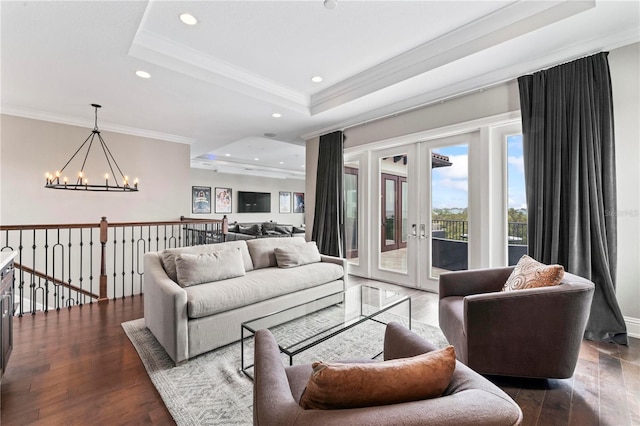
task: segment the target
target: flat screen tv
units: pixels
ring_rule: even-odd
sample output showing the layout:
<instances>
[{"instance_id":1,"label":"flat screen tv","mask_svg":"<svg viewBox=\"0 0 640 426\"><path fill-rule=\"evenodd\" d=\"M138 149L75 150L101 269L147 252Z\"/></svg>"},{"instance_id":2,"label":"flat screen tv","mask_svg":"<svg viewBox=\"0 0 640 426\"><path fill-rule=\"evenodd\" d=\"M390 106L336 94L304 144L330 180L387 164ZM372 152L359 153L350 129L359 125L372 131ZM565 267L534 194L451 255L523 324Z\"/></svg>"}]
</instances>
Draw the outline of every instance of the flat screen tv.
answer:
<instances>
[{"instance_id":1,"label":"flat screen tv","mask_svg":"<svg viewBox=\"0 0 640 426\"><path fill-rule=\"evenodd\" d=\"M271 193L270 193L239 191L237 193L237 200L238 204L237 211L239 213L271 213Z\"/></svg>"}]
</instances>

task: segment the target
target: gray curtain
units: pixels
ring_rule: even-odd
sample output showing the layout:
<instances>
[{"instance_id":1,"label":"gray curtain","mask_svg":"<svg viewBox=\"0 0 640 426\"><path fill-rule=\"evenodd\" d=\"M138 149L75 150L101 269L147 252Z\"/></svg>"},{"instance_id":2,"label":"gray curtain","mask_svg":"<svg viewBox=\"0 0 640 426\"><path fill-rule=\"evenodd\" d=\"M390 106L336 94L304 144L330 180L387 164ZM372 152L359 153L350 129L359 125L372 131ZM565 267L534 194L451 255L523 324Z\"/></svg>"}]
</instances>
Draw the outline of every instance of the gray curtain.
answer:
<instances>
[{"instance_id":1,"label":"gray curtain","mask_svg":"<svg viewBox=\"0 0 640 426\"><path fill-rule=\"evenodd\" d=\"M320 137L316 186L315 213L311 239L317 243L320 253L333 256L344 257L345 249L344 250L343 187L344 164L343 157L343 132L337 131Z\"/></svg>"},{"instance_id":2,"label":"gray curtain","mask_svg":"<svg viewBox=\"0 0 640 426\"><path fill-rule=\"evenodd\" d=\"M627 344L626 326L615 295L617 245L615 155L612 95L607 53L602 53L518 78L522 114L525 175L528 209L529 255L544 263L559 263L568 271L592 280L596 286L591 312L585 333L586 339Z\"/></svg>"}]
</instances>

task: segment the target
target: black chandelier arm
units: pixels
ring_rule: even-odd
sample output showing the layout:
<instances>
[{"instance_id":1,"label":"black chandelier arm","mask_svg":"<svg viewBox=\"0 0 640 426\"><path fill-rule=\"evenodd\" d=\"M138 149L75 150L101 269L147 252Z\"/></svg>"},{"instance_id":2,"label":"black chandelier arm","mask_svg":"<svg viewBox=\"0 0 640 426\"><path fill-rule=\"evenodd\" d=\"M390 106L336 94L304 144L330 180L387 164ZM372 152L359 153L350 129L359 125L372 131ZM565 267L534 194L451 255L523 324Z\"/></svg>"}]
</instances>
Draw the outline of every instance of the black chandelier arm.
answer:
<instances>
[{"instance_id":1,"label":"black chandelier arm","mask_svg":"<svg viewBox=\"0 0 640 426\"><path fill-rule=\"evenodd\" d=\"M105 154L105 155L109 164L110 169L111 167L111 163L109 160L110 157L120 174L124 182L125 176L121 170L117 162L111 152L108 146L99 134L98 136L102 144L103 148L108 154L109 155ZM112 173L115 175L112 168Z\"/></svg>"},{"instance_id":2,"label":"black chandelier arm","mask_svg":"<svg viewBox=\"0 0 640 426\"><path fill-rule=\"evenodd\" d=\"M111 162L112 158L114 162L118 168L119 171L123 180L123 186L124 184L124 176L120 170L112 155L110 160L110 152L107 145L106 144L102 138L100 134L98 134L99 139L101 143L101 147L105 156L108 165L112 175L116 184L116 186L119 186L119 184Z\"/></svg>"},{"instance_id":3,"label":"black chandelier arm","mask_svg":"<svg viewBox=\"0 0 640 426\"><path fill-rule=\"evenodd\" d=\"M82 165L80 170L80 174L78 177L78 184L81 184L83 176L84 170L88 156L91 150L91 149L95 136L96 132L97 133L99 137L99 132L95 131L92 131L92 133L90 137L90 142L88 148L84 157Z\"/></svg>"},{"instance_id":4,"label":"black chandelier arm","mask_svg":"<svg viewBox=\"0 0 640 426\"><path fill-rule=\"evenodd\" d=\"M91 133L76 151L63 167L64 168L60 169L60 173L62 173L64 170L71 162L75 157L81 150L87 142L92 137L93 133Z\"/></svg>"}]
</instances>

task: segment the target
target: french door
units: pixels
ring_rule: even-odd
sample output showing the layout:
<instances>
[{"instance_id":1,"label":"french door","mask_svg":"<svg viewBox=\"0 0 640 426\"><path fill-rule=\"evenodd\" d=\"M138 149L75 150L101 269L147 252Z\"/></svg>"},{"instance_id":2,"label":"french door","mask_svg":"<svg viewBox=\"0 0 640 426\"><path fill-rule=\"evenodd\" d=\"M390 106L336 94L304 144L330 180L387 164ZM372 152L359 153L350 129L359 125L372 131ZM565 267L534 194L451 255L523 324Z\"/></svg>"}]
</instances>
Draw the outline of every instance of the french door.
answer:
<instances>
[{"instance_id":1,"label":"french door","mask_svg":"<svg viewBox=\"0 0 640 426\"><path fill-rule=\"evenodd\" d=\"M372 196L369 200L369 206L372 212L368 236L369 244L363 244L371 250L371 278L437 292L439 274L445 271L468 269L468 167L469 147L474 134L468 134L425 142L420 142L372 152L370 172Z\"/></svg>"}]
</instances>

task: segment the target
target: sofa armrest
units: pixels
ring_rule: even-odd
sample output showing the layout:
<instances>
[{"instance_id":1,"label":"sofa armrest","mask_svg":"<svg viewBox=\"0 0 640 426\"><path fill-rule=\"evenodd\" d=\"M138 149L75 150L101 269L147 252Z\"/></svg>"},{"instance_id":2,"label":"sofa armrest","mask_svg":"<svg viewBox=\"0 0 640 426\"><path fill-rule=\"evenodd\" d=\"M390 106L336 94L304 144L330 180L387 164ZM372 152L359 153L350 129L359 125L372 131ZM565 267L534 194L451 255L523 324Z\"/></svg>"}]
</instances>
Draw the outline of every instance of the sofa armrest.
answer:
<instances>
[{"instance_id":1,"label":"sofa armrest","mask_svg":"<svg viewBox=\"0 0 640 426\"><path fill-rule=\"evenodd\" d=\"M559 286L472 295L464 297L464 326L466 331L468 364L477 370L487 374L512 375L509 373L521 370L521 365L526 365L529 377L543 377L566 378L572 375L576 364L585 328L589 315L594 289L593 282L564 282ZM536 342L538 346L534 352L530 348L531 342ZM556 373L549 374L550 365ZM513 360L517 360L518 366L513 365Z\"/></svg>"},{"instance_id":2,"label":"sofa armrest","mask_svg":"<svg viewBox=\"0 0 640 426\"><path fill-rule=\"evenodd\" d=\"M254 425L271 425L290 424L303 410L294 399L280 355L280 350L273 335L267 329L262 329L255 332L253 399L254 403L253 415Z\"/></svg>"},{"instance_id":3,"label":"sofa armrest","mask_svg":"<svg viewBox=\"0 0 640 426\"><path fill-rule=\"evenodd\" d=\"M387 324L384 339L384 359L387 360L411 357L438 349L437 347L422 338L407 328L396 322L391 322Z\"/></svg>"},{"instance_id":4,"label":"sofa armrest","mask_svg":"<svg viewBox=\"0 0 640 426\"><path fill-rule=\"evenodd\" d=\"M173 361L177 364L188 359L188 336L187 295L185 290L169 278L161 264L158 253L151 252L144 255L144 314L145 324L165 349Z\"/></svg>"},{"instance_id":5,"label":"sofa armrest","mask_svg":"<svg viewBox=\"0 0 640 426\"><path fill-rule=\"evenodd\" d=\"M348 263L347 259L331 256L321 254L321 262L325 262L332 263L342 266L344 270L344 274L343 279L344 285L343 290L347 288L348 268Z\"/></svg>"},{"instance_id":6,"label":"sofa armrest","mask_svg":"<svg viewBox=\"0 0 640 426\"><path fill-rule=\"evenodd\" d=\"M439 299L450 296L466 296L476 294L500 291L511 273L514 267L503 267L499 268L481 269L443 273L439 278Z\"/></svg>"}]
</instances>

